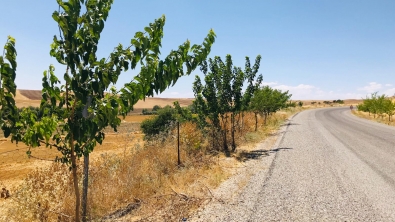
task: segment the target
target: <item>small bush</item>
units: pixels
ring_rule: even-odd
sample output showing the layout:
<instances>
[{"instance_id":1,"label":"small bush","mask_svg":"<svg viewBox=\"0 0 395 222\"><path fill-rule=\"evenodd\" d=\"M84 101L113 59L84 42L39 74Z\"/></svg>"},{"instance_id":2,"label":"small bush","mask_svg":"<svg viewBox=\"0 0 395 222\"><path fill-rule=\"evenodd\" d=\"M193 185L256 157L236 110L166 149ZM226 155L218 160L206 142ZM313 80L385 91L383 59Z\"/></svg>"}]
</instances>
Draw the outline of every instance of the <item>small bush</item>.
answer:
<instances>
[{"instance_id":1,"label":"small bush","mask_svg":"<svg viewBox=\"0 0 395 222\"><path fill-rule=\"evenodd\" d=\"M172 108L170 107L167 107L160 109L157 114L159 114L149 119L144 120L141 124L141 128L143 133L148 137L159 134L160 132L164 132L169 130L169 127L172 122L176 121L176 114L175 116L176 111Z\"/></svg>"},{"instance_id":2,"label":"small bush","mask_svg":"<svg viewBox=\"0 0 395 222\"><path fill-rule=\"evenodd\" d=\"M158 110L162 109L162 107L158 105L156 105L152 108L152 112L157 112Z\"/></svg>"}]
</instances>

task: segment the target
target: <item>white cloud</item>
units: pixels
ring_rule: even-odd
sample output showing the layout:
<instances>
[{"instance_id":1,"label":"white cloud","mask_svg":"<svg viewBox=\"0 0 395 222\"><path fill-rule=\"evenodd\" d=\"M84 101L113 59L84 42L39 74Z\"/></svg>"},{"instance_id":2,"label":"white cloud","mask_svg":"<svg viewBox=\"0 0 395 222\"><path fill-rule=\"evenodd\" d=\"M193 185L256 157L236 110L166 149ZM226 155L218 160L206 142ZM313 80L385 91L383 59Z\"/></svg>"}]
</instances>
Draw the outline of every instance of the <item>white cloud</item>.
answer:
<instances>
[{"instance_id":1,"label":"white cloud","mask_svg":"<svg viewBox=\"0 0 395 222\"><path fill-rule=\"evenodd\" d=\"M292 99L308 99L313 97L315 93L321 90L315 86L303 84L300 84L296 86L282 85L277 85L272 87L283 91L287 91L288 90L291 95L292 93Z\"/></svg>"},{"instance_id":2,"label":"white cloud","mask_svg":"<svg viewBox=\"0 0 395 222\"><path fill-rule=\"evenodd\" d=\"M376 92L383 87L382 86L380 83L374 82L370 82L369 85L359 88L357 89L360 91L364 91L368 93L371 93Z\"/></svg>"},{"instance_id":3,"label":"white cloud","mask_svg":"<svg viewBox=\"0 0 395 222\"><path fill-rule=\"evenodd\" d=\"M386 87L388 87L392 86L392 84L385 84Z\"/></svg>"},{"instance_id":4,"label":"white cloud","mask_svg":"<svg viewBox=\"0 0 395 222\"><path fill-rule=\"evenodd\" d=\"M277 89L284 91L288 90L291 95L292 93L292 100L323 100L346 99L358 99L362 98L365 94L351 93L346 93L330 90L332 91L325 91L316 86L305 84L300 84L295 86L287 85L281 84L283 85L278 85L271 87Z\"/></svg>"},{"instance_id":5,"label":"white cloud","mask_svg":"<svg viewBox=\"0 0 395 222\"><path fill-rule=\"evenodd\" d=\"M390 96L394 96L395 94L395 88L390 88L392 89L387 89L384 93L385 95Z\"/></svg>"}]
</instances>

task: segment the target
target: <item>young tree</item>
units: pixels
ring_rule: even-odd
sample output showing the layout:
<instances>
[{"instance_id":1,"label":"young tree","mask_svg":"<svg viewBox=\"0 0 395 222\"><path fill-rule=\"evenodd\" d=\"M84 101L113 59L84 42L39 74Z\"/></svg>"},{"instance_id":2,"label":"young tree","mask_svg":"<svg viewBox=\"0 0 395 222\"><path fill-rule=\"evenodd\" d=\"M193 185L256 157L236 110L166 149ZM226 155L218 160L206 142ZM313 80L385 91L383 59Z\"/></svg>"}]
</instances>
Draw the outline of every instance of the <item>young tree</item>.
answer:
<instances>
[{"instance_id":1,"label":"young tree","mask_svg":"<svg viewBox=\"0 0 395 222\"><path fill-rule=\"evenodd\" d=\"M254 66L251 68L249 57L246 57L245 72L245 76L247 80L248 84L248 85L243 95L242 103L241 118L241 122L240 131L243 127L244 117L244 112L248 111L251 102L251 98L252 98L256 90L258 90L263 80L263 78L262 74L261 74L256 77L257 74L259 69L260 65L261 56L260 55L256 57L256 58Z\"/></svg>"},{"instance_id":2,"label":"young tree","mask_svg":"<svg viewBox=\"0 0 395 222\"><path fill-rule=\"evenodd\" d=\"M210 119L213 135L213 141L216 132L221 131L223 144L222 147L225 152L229 152L227 141L228 121L229 113L231 118L231 125L232 151L236 150L235 137L235 124L236 126L235 116L243 110L243 99L242 88L247 76L248 81L253 82L255 74L258 72L260 60L260 56L257 56L256 63L253 71L251 70L248 57L246 57L246 70L243 72L241 68L233 66L231 55L227 55L224 63L219 56L209 60L209 65L203 62L202 70L205 75L205 81L206 85L202 85L200 78L196 76L193 88L195 95L195 106L198 111L198 115L202 126L207 125L206 118Z\"/></svg>"},{"instance_id":3,"label":"young tree","mask_svg":"<svg viewBox=\"0 0 395 222\"><path fill-rule=\"evenodd\" d=\"M57 0L60 10L54 12L52 16L59 26L59 36L55 36L51 45L50 55L65 67L64 84L60 86L60 81L54 73L55 69L52 65L44 72L42 96L40 107L43 117L38 122L36 114L26 109L21 113L17 113L14 99L16 88L15 81L16 61L15 41L10 37L5 47L5 59L10 62L6 63L3 57L0 59L1 71L0 101L2 105L2 119L0 123L6 137L10 136L13 141L21 141L32 148L44 145L48 147L55 147L62 154L55 159L63 163L69 164L72 171L76 200L75 221L80 221L80 194L77 175L77 158L84 156L84 176L82 201L86 206L87 196L89 157L97 143L101 144L105 137L104 128L109 126L116 131L121 122L119 115L125 116L133 107L137 101L161 92L175 84L179 77L189 74L205 60L210 51L215 39L215 34L211 29L202 45L192 45L187 41L163 59L159 58L165 20L164 15L144 28L145 32L137 32L127 47L119 44L107 58L97 58L96 54L101 33L110 11L113 0L73 0L63 1ZM139 63L141 71L128 82L119 91L114 87L121 73L130 69L135 69ZM86 220L86 208L84 206L82 219ZM109 89L109 93L104 93Z\"/></svg>"},{"instance_id":4,"label":"young tree","mask_svg":"<svg viewBox=\"0 0 395 222\"><path fill-rule=\"evenodd\" d=\"M394 115L395 109L395 105L390 98L386 98L383 102L383 112L388 115L388 119L389 123L391 121L391 117Z\"/></svg>"},{"instance_id":5,"label":"young tree","mask_svg":"<svg viewBox=\"0 0 395 222\"><path fill-rule=\"evenodd\" d=\"M258 121L258 113L264 117L264 124L266 124L267 117L272 113L274 113L283 108L288 107L288 101L292 95L287 93L289 91L283 92L277 89L273 89L269 86L265 86L255 91L254 95L251 100L250 109L255 115L255 131L257 131Z\"/></svg>"}]
</instances>

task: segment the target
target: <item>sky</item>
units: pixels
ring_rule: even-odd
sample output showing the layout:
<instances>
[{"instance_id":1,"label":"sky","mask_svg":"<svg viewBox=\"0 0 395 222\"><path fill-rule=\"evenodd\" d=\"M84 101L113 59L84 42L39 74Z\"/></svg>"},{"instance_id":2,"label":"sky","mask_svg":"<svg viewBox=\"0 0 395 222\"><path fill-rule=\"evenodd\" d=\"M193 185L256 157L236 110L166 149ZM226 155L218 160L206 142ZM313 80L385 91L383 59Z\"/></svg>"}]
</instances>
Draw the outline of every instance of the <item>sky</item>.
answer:
<instances>
[{"instance_id":1,"label":"sky","mask_svg":"<svg viewBox=\"0 0 395 222\"><path fill-rule=\"evenodd\" d=\"M254 1L250 0L238 1L179 0L163 1L156 0L134 1L119 0L114 2L99 43L98 58L106 57L119 44L128 45L136 32L141 30L151 22L163 15L167 16L161 52L163 57L188 39L194 44L201 44L211 27L215 32L217 37L209 57L232 55L234 65L244 67L246 55L253 61L258 54L262 56L260 71L264 78L264 84L282 90L289 90L295 100L311 99L316 100L359 99L377 91L380 94L395 95L395 0L276 0ZM58 28L51 15L58 9L56 0L29 1L23 0L0 0L1 9L0 46L5 44L8 34L16 38L17 59L18 65L16 82L19 89L41 89L42 72L51 64L55 64L57 76L61 77L65 71L65 67L58 64L48 53L54 36L59 34ZM193 98L192 84L196 75L204 76L197 70L190 75L180 78L175 85L156 97ZM119 78L117 88L131 80L138 70L125 73Z\"/></svg>"}]
</instances>

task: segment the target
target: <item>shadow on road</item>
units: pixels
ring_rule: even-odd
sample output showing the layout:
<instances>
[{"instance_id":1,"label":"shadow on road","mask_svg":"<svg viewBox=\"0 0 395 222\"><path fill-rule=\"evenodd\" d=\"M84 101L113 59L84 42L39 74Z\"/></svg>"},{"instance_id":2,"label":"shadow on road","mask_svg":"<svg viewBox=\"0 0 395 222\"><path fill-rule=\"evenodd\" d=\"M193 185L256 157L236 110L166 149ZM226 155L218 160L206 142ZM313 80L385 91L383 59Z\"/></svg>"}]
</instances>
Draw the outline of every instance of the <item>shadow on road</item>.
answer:
<instances>
[{"instance_id":1,"label":"shadow on road","mask_svg":"<svg viewBox=\"0 0 395 222\"><path fill-rule=\"evenodd\" d=\"M302 125L297 123L287 122L289 123L282 124L281 127L284 126L297 125Z\"/></svg>"},{"instance_id":2,"label":"shadow on road","mask_svg":"<svg viewBox=\"0 0 395 222\"><path fill-rule=\"evenodd\" d=\"M236 158L238 161L245 162L252 159L258 159L262 157L268 156L272 153L274 153L278 152L282 150L286 151L291 149L293 148L277 148L275 149L269 150L265 150L259 149L261 150L247 151L241 151Z\"/></svg>"}]
</instances>

